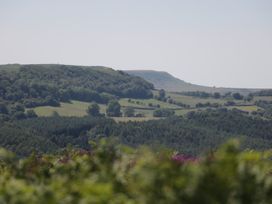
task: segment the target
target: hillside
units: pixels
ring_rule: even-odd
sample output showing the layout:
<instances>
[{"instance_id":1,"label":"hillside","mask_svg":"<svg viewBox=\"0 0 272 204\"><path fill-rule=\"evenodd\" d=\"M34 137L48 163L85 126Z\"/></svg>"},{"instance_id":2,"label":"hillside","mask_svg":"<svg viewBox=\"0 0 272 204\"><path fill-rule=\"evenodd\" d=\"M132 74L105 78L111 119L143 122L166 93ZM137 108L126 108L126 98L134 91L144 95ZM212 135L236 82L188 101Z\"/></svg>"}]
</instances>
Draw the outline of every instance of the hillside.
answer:
<instances>
[{"instance_id":1,"label":"hillside","mask_svg":"<svg viewBox=\"0 0 272 204\"><path fill-rule=\"evenodd\" d=\"M134 76L138 76L153 84L154 85L156 89L164 89L168 91L175 92L201 91L211 93L218 92L222 93L233 92L238 92L242 94L246 94L251 93L257 91L256 89L250 89L222 88L218 88L205 86L197 85L189 83L177 78L166 72L161 71L145 70L126 70L125 72L129 74Z\"/></svg>"},{"instance_id":2,"label":"hillside","mask_svg":"<svg viewBox=\"0 0 272 204\"><path fill-rule=\"evenodd\" d=\"M189 155L197 155L215 148L222 143L234 136L244 140L241 146L256 149L266 149L271 146L272 130L272 95L269 91L256 93L251 98L232 95L209 94L205 97L196 95L192 96L183 94L155 90L152 84L139 77L133 76L123 72L104 67L89 67L65 65L16 65L0 65L0 145L22 156L28 155L34 150L43 153L59 151L69 145L79 148L87 149L89 140L98 140L105 137L117 137L120 143L132 146L147 145L153 147L160 145L176 150ZM88 110L96 105L98 114L94 114ZM173 77L166 73L162 73L170 82ZM112 109L116 110L117 114L111 114ZM175 115L177 117L167 118Z\"/></svg>"},{"instance_id":3,"label":"hillside","mask_svg":"<svg viewBox=\"0 0 272 204\"><path fill-rule=\"evenodd\" d=\"M60 101L67 101L72 99L84 101L93 101L105 103L112 97L150 98L152 95L151 89L153 89L153 85L138 77L131 76L121 71L116 71L110 68L95 66L90 67L84 66L75 66L67 65L47 64L49 65L42 64L22 65L17 64L13 65L0 65L0 99L7 101L21 101L28 107L41 105L45 105L45 99L47 99L48 105L56 104Z\"/></svg>"}]
</instances>

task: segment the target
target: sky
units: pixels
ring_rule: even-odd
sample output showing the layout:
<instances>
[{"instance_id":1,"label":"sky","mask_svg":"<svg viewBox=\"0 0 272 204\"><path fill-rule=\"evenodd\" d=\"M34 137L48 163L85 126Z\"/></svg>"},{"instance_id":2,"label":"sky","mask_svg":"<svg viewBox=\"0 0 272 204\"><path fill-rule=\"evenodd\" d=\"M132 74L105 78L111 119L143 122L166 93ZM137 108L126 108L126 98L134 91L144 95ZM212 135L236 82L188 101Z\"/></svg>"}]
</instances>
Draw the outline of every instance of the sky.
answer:
<instances>
[{"instance_id":1,"label":"sky","mask_svg":"<svg viewBox=\"0 0 272 204\"><path fill-rule=\"evenodd\" d=\"M183 80L197 84L221 87L260 88L272 88L272 0L266 0L133 0L0 0L0 64L17 63L27 64L40 63L50 63L84 65L99 65L108 66L117 69L142 69L166 71Z\"/></svg>"}]
</instances>

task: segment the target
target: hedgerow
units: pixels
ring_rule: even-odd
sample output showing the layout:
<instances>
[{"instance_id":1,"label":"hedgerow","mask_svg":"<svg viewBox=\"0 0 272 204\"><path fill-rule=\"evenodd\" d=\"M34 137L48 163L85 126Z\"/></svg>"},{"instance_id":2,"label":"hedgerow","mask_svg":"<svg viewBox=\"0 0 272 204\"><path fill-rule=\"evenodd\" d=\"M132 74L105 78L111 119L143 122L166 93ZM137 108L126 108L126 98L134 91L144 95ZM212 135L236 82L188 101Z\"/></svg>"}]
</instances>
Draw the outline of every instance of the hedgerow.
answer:
<instances>
[{"instance_id":1,"label":"hedgerow","mask_svg":"<svg viewBox=\"0 0 272 204\"><path fill-rule=\"evenodd\" d=\"M133 204L140 203L208 203L272 203L272 168L270 151L260 152L246 150L241 152L236 141L232 141L213 152L198 158L192 158L174 153L170 150L152 150L146 147L140 147L135 149L102 140L97 144L92 144L92 150L88 151L84 150L68 148L56 155L39 155L34 153L27 158L19 159L12 153L4 149L0 149L0 203L66 203L129 203Z\"/></svg>"}]
</instances>

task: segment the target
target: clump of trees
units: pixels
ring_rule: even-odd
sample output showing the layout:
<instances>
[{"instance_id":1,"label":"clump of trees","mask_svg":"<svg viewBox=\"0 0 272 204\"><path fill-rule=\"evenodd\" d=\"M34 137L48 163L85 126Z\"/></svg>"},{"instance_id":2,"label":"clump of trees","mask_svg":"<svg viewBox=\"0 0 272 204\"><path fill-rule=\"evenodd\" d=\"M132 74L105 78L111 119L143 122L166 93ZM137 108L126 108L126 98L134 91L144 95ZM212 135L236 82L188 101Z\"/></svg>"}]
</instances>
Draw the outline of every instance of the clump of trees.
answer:
<instances>
[{"instance_id":1,"label":"clump of trees","mask_svg":"<svg viewBox=\"0 0 272 204\"><path fill-rule=\"evenodd\" d=\"M270 119L271 121L272 117L272 102L270 101L259 100L255 102L255 106L256 105L261 108L256 111L253 111L252 114L256 116L258 116L268 119Z\"/></svg>"},{"instance_id":2,"label":"clump of trees","mask_svg":"<svg viewBox=\"0 0 272 204\"><path fill-rule=\"evenodd\" d=\"M233 93L232 96L235 100L243 100L244 98L244 96L239 93Z\"/></svg>"},{"instance_id":3,"label":"clump of trees","mask_svg":"<svg viewBox=\"0 0 272 204\"><path fill-rule=\"evenodd\" d=\"M99 105L96 103L92 103L92 104L88 106L87 111L87 113L88 115L96 117L101 116L100 109Z\"/></svg>"},{"instance_id":4,"label":"clump of trees","mask_svg":"<svg viewBox=\"0 0 272 204\"><path fill-rule=\"evenodd\" d=\"M34 110L27 110L26 113L26 117L29 118L37 118L38 116L35 112Z\"/></svg>"},{"instance_id":5,"label":"clump of trees","mask_svg":"<svg viewBox=\"0 0 272 204\"><path fill-rule=\"evenodd\" d=\"M113 100L111 101L110 101L107 107L106 112L107 116L112 117L118 117L122 116L121 110L121 106L117 100Z\"/></svg>"},{"instance_id":6,"label":"clump of trees","mask_svg":"<svg viewBox=\"0 0 272 204\"><path fill-rule=\"evenodd\" d=\"M35 110L28 110L26 111L24 106L23 105L19 103L11 104L7 103L9 105L6 105L6 103L2 103L0 101L0 123L5 121L9 121L25 119L30 118L37 117L37 114L33 111Z\"/></svg>"},{"instance_id":7,"label":"clump of trees","mask_svg":"<svg viewBox=\"0 0 272 204\"><path fill-rule=\"evenodd\" d=\"M131 107L126 107L124 110L124 116L127 117L134 117L135 115L135 109Z\"/></svg>"},{"instance_id":8,"label":"clump of trees","mask_svg":"<svg viewBox=\"0 0 272 204\"><path fill-rule=\"evenodd\" d=\"M227 99L225 98L229 99L242 100L244 99L249 101L252 100L253 96L254 95L250 94L247 96L246 97L241 94L237 92L233 93L230 92L226 93L223 95L218 92L213 93L209 93L200 91L192 91L190 92L182 92L181 94L183 95L196 97L203 98L208 98L221 99L219 98Z\"/></svg>"},{"instance_id":9,"label":"clump of trees","mask_svg":"<svg viewBox=\"0 0 272 204\"><path fill-rule=\"evenodd\" d=\"M159 108L161 109L157 109L153 111L153 116L156 117L169 117L174 115L175 113L175 111L170 109Z\"/></svg>"},{"instance_id":10,"label":"clump of trees","mask_svg":"<svg viewBox=\"0 0 272 204\"><path fill-rule=\"evenodd\" d=\"M182 92L181 94L183 95L197 97L201 98L205 98L214 97L214 95L210 93L198 91L189 91L187 92ZM216 98L218 95L219 94L216 94Z\"/></svg>"},{"instance_id":11,"label":"clump of trees","mask_svg":"<svg viewBox=\"0 0 272 204\"><path fill-rule=\"evenodd\" d=\"M258 91L252 94L255 96L272 96L272 89L266 89L268 90L264 90Z\"/></svg>"},{"instance_id":12,"label":"clump of trees","mask_svg":"<svg viewBox=\"0 0 272 204\"><path fill-rule=\"evenodd\" d=\"M221 104L217 103L212 103L208 102L206 103L198 103L196 104L196 108L202 108L207 107L216 108L221 107Z\"/></svg>"},{"instance_id":13,"label":"clump of trees","mask_svg":"<svg viewBox=\"0 0 272 204\"><path fill-rule=\"evenodd\" d=\"M167 101L166 94L165 90L164 89L160 89L158 93L160 95L155 95L154 98L160 101L162 101L166 102Z\"/></svg>"},{"instance_id":14,"label":"clump of trees","mask_svg":"<svg viewBox=\"0 0 272 204\"><path fill-rule=\"evenodd\" d=\"M32 108L38 106L43 106L47 105L52 106L59 106L61 102L66 102L70 100L77 100L89 102L106 103L119 97L142 98L152 98L153 96L151 90L154 88L153 85L138 77L131 76L121 71L118 72L111 69L100 67L86 67L62 65L18 65L18 69L9 72L8 66L0 66L0 101L4 101L10 103L19 102L27 108Z\"/></svg>"}]
</instances>

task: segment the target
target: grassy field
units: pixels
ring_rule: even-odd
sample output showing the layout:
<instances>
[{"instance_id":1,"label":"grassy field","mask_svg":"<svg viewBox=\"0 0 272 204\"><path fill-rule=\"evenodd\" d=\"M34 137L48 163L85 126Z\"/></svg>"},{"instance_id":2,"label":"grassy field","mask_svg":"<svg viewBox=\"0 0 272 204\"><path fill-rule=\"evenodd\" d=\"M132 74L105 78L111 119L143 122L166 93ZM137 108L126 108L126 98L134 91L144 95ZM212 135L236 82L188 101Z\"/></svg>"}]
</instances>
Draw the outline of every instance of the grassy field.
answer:
<instances>
[{"instance_id":1,"label":"grassy field","mask_svg":"<svg viewBox=\"0 0 272 204\"><path fill-rule=\"evenodd\" d=\"M201 109L185 109L175 110L175 114L179 116L182 116L187 114L188 112L200 110L204 110L205 108Z\"/></svg>"},{"instance_id":2,"label":"grassy field","mask_svg":"<svg viewBox=\"0 0 272 204\"><path fill-rule=\"evenodd\" d=\"M127 101L130 100L127 98L123 98L125 99L120 99L119 102L123 107L130 106L134 107L143 108L155 109L155 107L150 107L149 104L152 104L153 106L160 105L160 108L164 108L175 109L180 108L179 106L172 104L171 104L161 101L154 99L131 99L131 102Z\"/></svg>"},{"instance_id":3,"label":"grassy field","mask_svg":"<svg viewBox=\"0 0 272 204\"><path fill-rule=\"evenodd\" d=\"M141 122L141 121L156 120L161 118L157 118L150 116L152 117L113 117L114 120L118 122L126 122L133 121L137 121Z\"/></svg>"},{"instance_id":4,"label":"grassy field","mask_svg":"<svg viewBox=\"0 0 272 204\"><path fill-rule=\"evenodd\" d=\"M166 95L171 97L174 100L178 102L180 102L191 106L192 107L196 107L194 106L198 103L217 103L222 105L229 101L228 99L221 99L207 98L203 98L188 96L183 95L174 93L167 92ZM237 104L245 104L250 105L254 103L252 102L246 102L242 100L230 100L233 101Z\"/></svg>"},{"instance_id":5,"label":"grassy field","mask_svg":"<svg viewBox=\"0 0 272 204\"><path fill-rule=\"evenodd\" d=\"M237 109L251 113L251 112L256 111L259 109L260 109L260 108L254 105L250 106L233 106L227 107L230 109L237 108Z\"/></svg>"},{"instance_id":6,"label":"grassy field","mask_svg":"<svg viewBox=\"0 0 272 204\"><path fill-rule=\"evenodd\" d=\"M135 109L135 113L142 113L145 117L129 117L113 118L117 121L141 121L157 119L153 117L153 112L159 104L160 108L174 109L176 115L184 115L191 111L199 110L194 107L198 103L208 103L206 102L214 103L223 104L228 100L209 98L205 99L177 94L168 92L167 91L166 96L170 96L175 101L190 105L193 108L185 109L173 104L171 104L154 99L132 99L124 98L119 100L121 107L122 113L126 107L132 107ZM77 101L71 101L71 103L61 103L60 107L43 106L34 108L34 111L40 116L50 116L56 111L59 115L64 116L74 116L81 117L87 115L86 111L90 103ZM237 109L249 112L256 111L259 109L255 104L254 106L255 101L262 100L272 101L272 97L255 97L253 101L246 106L239 105L239 104L245 104L245 101L235 101L238 105L226 107L230 109L237 108ZM101 113L106 113L106 105L99 104ZM156 95L159 93L156 91L152 92ZM200 110L204 110L206 108L200 109ZM152 106L149 105L152 104Z\"/></svg>"},{"instance_id":7,"label":"grassy field","mask_svg":"<svg viewBox=\"0 0 272 204\"><path fill-rule=\"evenodd\" d=\"M167 93L167 96L169 96L174 100L178 102L179 102L189 105L193 107L198 103L206 103L208 102L213 103L224 104L226 101L227 100L217 99L210 98L204 99L196 97L187 96L173 93Z\"/></svg>"},{"instance_id":8,"label":"grassy field","mask_svg":"<svg viewBox=\"0 0 272 204\"><path fill-rule=\"evenodd\" d=\"M34 108L34 110L37 114L39 116L50 116L55 112L62 116L74 116L81 117L87 115L86 111L90 103L77 101L71 101L71 103L61 103L61 106L59 107L43 106ZM141 121L155 119L152 115L153 115L153 110L134 109L136 113L141 113L145 115L145 117L114 117L113 119L117 121ZM105 114L106 112L106 105L99 104L100 108L100 112ZM122 112L124 108L125 107L122 107Z\"/></svg>"},{"instance_id":9,"label":"grassy field","mask_svg":"<svg viewBox=\"0 0 272 204\"><path fill-rule=\"evenodd\" d=\"M60 107L56 107L46 106L37 107L33 110L39 115L37 116L51 116L55 110L59 115L64 116L76 116L80 117L86 115L86 111L89 104L89 103L77 101L71 101L71 103L61 103L61 105ZM106 109L102 107L101 107L101 109ZM102 110L101 111L102 113Z\"/></svg>"}]
</instances>

